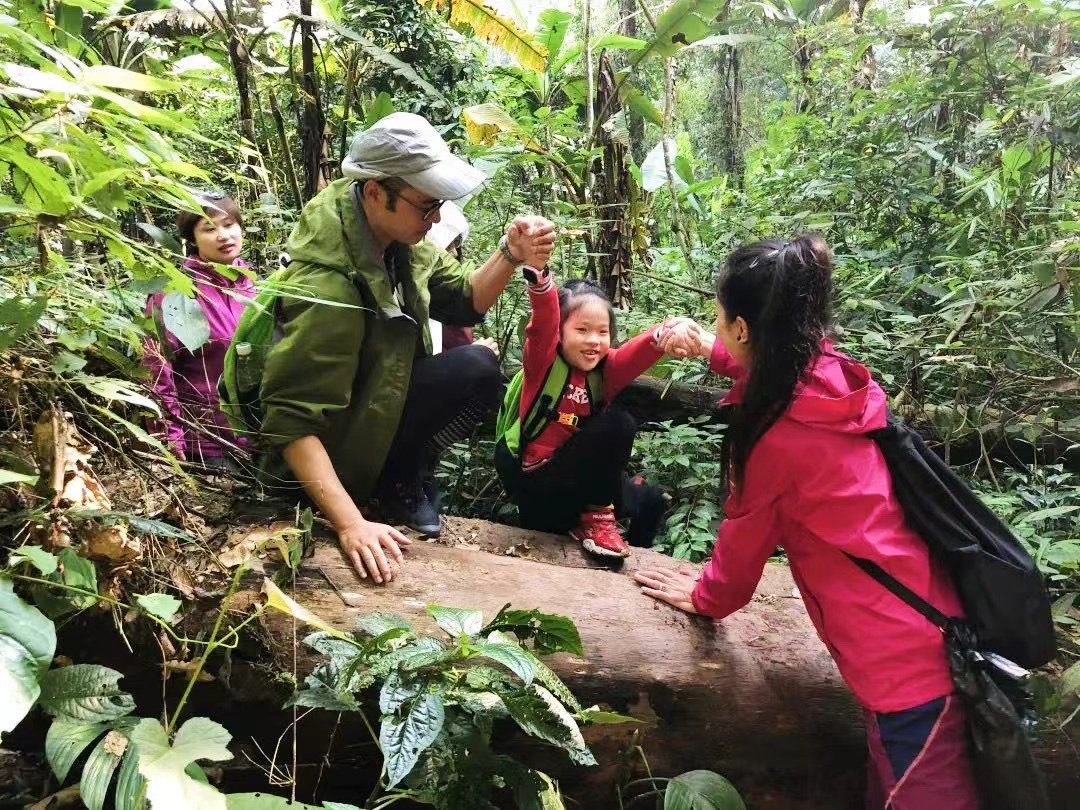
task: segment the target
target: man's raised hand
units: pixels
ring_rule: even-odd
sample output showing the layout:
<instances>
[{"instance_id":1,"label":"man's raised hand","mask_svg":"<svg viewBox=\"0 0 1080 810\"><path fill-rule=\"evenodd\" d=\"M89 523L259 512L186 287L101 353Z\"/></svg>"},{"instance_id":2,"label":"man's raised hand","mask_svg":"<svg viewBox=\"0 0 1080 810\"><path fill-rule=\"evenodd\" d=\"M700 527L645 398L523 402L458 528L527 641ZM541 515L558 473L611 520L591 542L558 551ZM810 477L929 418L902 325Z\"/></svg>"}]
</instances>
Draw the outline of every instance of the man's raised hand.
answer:
<instances>
[{"instance_id":1,"label":"man's raised hand","mask_svg":"<svg viewBox=\"0 0 1080 810\"><path fill-rule=\"evenodd\" d=\"M524 263L537 268L542 268L547 265L553 252L556 239L556 230L554 224L545 218L537 216L523 216L515 219L508 228L506 234L508 247L513 256Z\"/></svg>"}]
</instances>

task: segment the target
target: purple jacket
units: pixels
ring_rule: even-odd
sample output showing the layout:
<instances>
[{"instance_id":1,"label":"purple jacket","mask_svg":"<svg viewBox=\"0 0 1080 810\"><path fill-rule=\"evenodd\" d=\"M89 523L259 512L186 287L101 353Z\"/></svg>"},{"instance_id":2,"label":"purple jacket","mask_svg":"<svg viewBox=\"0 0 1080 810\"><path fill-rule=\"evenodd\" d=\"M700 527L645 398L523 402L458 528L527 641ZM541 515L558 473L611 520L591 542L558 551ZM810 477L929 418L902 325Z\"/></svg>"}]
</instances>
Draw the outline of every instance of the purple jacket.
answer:
<instances>
[{"instance_id":1,"label":"purple jacket","mask_svg":"<svg viewBox=\"0 0 1080 810\"><path fill-rule=\"evenodd\" d=\"M165 412L163 420L152 427L159 438L172 444L177 454L186 459L219 458L225 454L225 448L212 437L216 435L240 446L248 444L246 438L233 436L218 406L217 383L223 369L225 354L245 306L243 299L254 298L255 292L253 281L242 273L233 282L194 257L189 257L182 266L195 280L197 302L209 325L209 341L192 352L164 325L163 307L164 293L155 293L147 299L146 314L154 319L165 342L164 347L157 339L147 338L142 362L149 369L151 384ZM233 265L247 269L246 263L238 258Z\"/></svg>"}]
</instances>

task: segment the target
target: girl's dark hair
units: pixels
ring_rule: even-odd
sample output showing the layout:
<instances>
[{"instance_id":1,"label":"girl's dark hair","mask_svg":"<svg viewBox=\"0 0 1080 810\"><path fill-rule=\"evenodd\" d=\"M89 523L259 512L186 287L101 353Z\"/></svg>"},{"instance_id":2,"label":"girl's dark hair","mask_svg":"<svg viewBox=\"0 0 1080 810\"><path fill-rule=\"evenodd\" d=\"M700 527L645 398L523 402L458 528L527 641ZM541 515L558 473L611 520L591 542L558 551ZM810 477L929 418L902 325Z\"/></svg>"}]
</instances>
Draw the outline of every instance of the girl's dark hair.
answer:
<instances>
[{"instance_id":1,"label":"girl's dark hair","mask_svg":"<svg viewBox=\"0 0 1080 810\"><path fill-rule=\"evenodd\" d=\"M604 303L609 313L610 331L613 341L615 336L616 326L616 319L615 310L607 293L595 282L590 279L572 279L565 282L559 290L560 322L560 327L572 313L582 306L589 297L597 298Z\"/></svg>"},{"instance_id":2,"label":"girl's dark hair","mask_svg":"<svg viewBox=\"0 0 1080 810\"><path fill-rule=\"evenodd\" d=\"M177 217L177 229L182 244L186 245L187 255L191 256L196 255L198 251L194 237L196 227L203 218L213 218L223 213L232 218L242 226L243 220L239 206L231 197L216 192L194 194L196 198L203 204L203 214L186 211L180 212Z\"/></svg>"},{"instance_id":3,"label":"girl's dark hair","mask_svg":"<svg viewBox=\"0 0 1080 810\"><path fill-rule=\"evenodd\" d=\"M717 299L728 322L742 316L750 330L750 367L742 402L735 412L729 432L731 469L737 486L741 486L748 458L755 444L791 404L796 387L818 353L830 323L832 292L832 256L826 243L818 235L806 234L789 241L774 239L738 248L729 256L726 268L719 275L716 283Z\"/></svg>"}]
</instances>

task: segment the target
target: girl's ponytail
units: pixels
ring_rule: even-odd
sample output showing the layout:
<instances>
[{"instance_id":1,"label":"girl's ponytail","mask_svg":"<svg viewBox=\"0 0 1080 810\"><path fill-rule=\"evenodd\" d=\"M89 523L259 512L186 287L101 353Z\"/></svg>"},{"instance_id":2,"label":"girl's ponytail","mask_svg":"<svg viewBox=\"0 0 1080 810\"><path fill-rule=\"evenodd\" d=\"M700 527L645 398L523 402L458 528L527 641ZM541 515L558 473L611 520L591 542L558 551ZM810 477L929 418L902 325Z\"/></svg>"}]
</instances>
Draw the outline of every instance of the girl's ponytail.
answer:
<instances>
[{"instance_id":1,"label":"girl's ponytail","mask_svg":"<svg viewBox=\"0 0 1080 810\"><path fill-rule=\"evenodd\" d=\"M832 290L832 256L824 240L812 233L789 241L770 240L742 247L733 252L717 281L717 298L729 321L741 316L749 326L751 365L742 402L737 409L729 431L731 468L737 486L741 486L748 458L755 444L790 405L799 382L818 352L830 321Z\"/></svg>"}]
</instances>

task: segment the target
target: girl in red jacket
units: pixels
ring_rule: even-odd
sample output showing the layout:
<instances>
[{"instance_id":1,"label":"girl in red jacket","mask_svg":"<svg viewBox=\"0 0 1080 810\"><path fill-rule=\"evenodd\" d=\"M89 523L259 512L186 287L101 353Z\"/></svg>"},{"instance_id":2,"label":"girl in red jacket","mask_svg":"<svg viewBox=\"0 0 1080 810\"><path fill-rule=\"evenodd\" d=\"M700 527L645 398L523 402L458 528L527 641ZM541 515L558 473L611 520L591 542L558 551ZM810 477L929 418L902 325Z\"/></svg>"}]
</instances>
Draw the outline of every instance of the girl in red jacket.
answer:
<instances>
[{"instance_id":1,"label":"girl in red jacket","mask_svg":"<svg viewBox=\"0 0 1080 810\"><path fill-rule=\"evenodd\" d=\"M771 240L736 249L717 281L717 336L683 331L665 341L665 349L696 352L710 359L712 369L736 381L725 401L737 407L730 429L730 489L712 558L699 577L684 572L642 571L635 575L645 594L688 612L723 618L747 604L775 547L782 544L809 615L844 678L864 710L870 757L867 810L978 810L962 708L952 688L941 631L859 569L847 555L869 559L949 616L963 612L947 573L930 557L926 545L906 524L883 457L866 432L885 426L886 397L865 367L833 349L827 336L830 316L832 258L820 237L803 236L791 241Z\"/></svg>"},{"instance_id":2,"label":"girl in red jacket","mask_svg":"<svg viewBox=\"0 0 1080 810\"><path fill-rule=\"evenodd\" d=\"M658 342L666 333L693 326L687 319L671 319L613 348L611 344L615 329L615 314L610 300L600 287L588 280L570 280L560 289L555 287L548 271L525 268L532 314L525 330L519 418L523 425L550 375L560 374L561 393L540 418L545 421L533 441L523 441L515 457L501 441L496 449L496 468L507 491L518 507L522 527L571 535L588 553L608 557L629 557L630 549L616 526L616 510L631 523L630 538L633 545L649 545L658 528L665 505L659 489L629 479L626 472L637 427L633 417L618 408L602 407L664 354ZM589 375L599 369L603 385L590 386Z\"/></svg>"}]
</instances>

